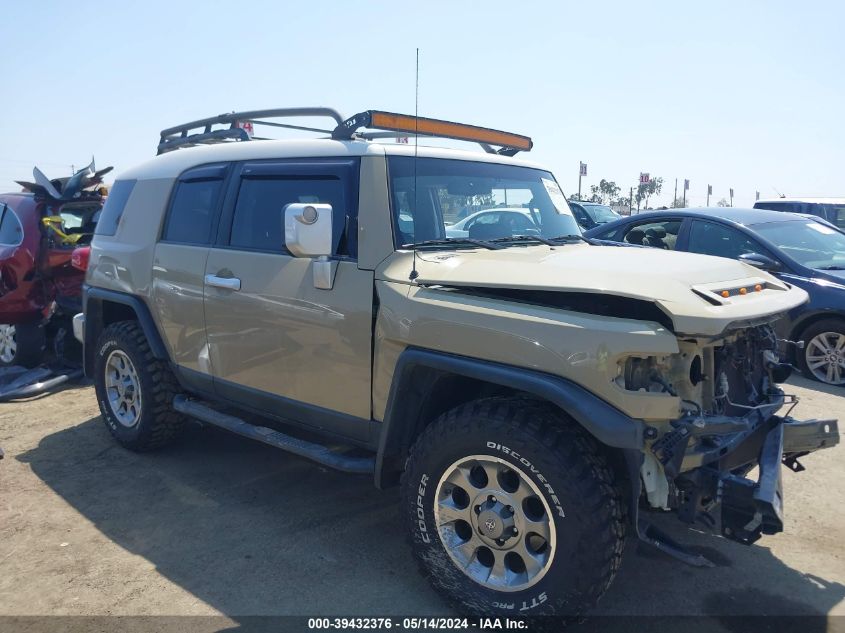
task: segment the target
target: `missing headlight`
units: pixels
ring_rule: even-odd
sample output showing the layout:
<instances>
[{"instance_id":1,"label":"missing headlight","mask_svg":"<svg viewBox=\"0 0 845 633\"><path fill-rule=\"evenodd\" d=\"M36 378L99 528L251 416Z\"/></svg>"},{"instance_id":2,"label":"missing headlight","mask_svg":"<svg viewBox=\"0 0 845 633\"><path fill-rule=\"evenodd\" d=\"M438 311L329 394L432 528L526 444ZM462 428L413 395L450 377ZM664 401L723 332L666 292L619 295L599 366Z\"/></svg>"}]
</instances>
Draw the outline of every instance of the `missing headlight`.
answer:
<instances>
[{"instance_id":1,"label":"missing headlight","mask_svg":"<svg viewBox=\"0 0 845 633\"><path fill-rule=\"evenodd\" d=\"M648 358L632 358L626 359L624 367L624 386L626 390L635 391L648 391L652 381L650 377L654 367L654 359L650 357Z\"/></svg>"}]
</instances>

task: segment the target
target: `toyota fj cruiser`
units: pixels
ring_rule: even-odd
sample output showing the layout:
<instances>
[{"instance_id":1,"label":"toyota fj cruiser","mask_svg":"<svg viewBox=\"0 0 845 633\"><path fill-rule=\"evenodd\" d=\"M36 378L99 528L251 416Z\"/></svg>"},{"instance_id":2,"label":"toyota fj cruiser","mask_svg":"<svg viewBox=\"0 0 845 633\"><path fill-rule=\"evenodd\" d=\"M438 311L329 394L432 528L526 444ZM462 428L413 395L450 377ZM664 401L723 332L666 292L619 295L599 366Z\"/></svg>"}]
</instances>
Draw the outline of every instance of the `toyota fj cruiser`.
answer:
<instances>
[{"instance_id":1,"label":"toyota fj cruiser","mask_svg":"<svg viewBox=\"0 0 845 633\"><path fill-rule=\"evenodd\" d=\"M672 510L682 520L747 544L782 530L781 463L800 471L799 456L839 442L836 420L802 421L776 414L791 399L776 385L787 376L770 323L807 298L805 292L739 261L645 249L594 245L583 238L553 174L512 156L532 147L528 137L483 128L371 110L346 120L330 108L300 108L222 115L162 131L158 157L119 176L108 199L91 248L84 312L74 321L106 426L120 444L137 452L157 448L174 439L188 417L216 425L348 472L371 474L380 488L400 482L413 551L432 584L462 612L505 615L578 614L590 608L606 590L619 567L627 532L697 566L709 563L667 540L648 520L649 510ZM248 130L261 125L321 131L276 120L296 116L334 119L325 139L255 140ZM461 237L446 238L445 225L464 214L499 207L524 209L526 221L519 227L494 214ZM427 135L478 142L485 151L474 153L372 141L391 136ZM298 438L296 427L319 433L325 444Z\"/></svg>"}]
</instances>

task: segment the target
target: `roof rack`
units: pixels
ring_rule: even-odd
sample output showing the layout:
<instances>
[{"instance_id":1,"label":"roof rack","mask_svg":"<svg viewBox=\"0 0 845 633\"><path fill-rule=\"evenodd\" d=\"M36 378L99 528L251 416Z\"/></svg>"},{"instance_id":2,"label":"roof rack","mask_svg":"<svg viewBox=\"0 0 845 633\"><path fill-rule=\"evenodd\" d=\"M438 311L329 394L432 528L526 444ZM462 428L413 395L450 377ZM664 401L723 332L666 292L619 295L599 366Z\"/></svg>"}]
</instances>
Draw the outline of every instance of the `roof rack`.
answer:
<instances>
[{"instance_id":1,"label":"roof rack","mask_svg":"<svg viewBox=\"0 0 845 633\"><path fill-rule=\"evenodd\" d=\"M365 111L345 120L335 109L323 107L299 107L227 113L161 130L157 153L161 154L175 149L197 145L235 141L266 140L261 137L252 135L246 126L263 126L321 133L337 140L393 138L412 135L446 138L479 143L486 152L508 156L512 156L521 151L529 151L533 146L533 141L529 137L503 131L447 121L373 110ZM265 120L276 118L295 118L300 117L324 117L333 119L335 127L330 130ZM212 126L229 124L227 128L214 130ZM371 131L358 132L364 127Z\"/></svg>"},{"instance_id":2,"label":"roof rack","mask_svg":"<svg viewBox=\"0 0 845 633\"><path fill-rule=\"evenodd\" d=\"M332 129L322 129L264 120L270 118L326 117L333 119L336 125L342 124L344 119L335 109L324 107L298 107L228 113L175 126L161 131L157 154L161 154L182 147L231 141L246 141L260 138L251 135L243 126L248 123L254 126L264 126L322 133L332 135ZM212 126L229 124L228 128L213 130ZM191 134L191 130L196 130L202 128L201 132Z\"/></svg>"},{"instance_id":3,"label":"roof rack","mask_svg":"<svg viewBox=\"0 0 845 633\"><path fill-rule=\"evenodd\" d=\"M387 138L412 134L468 141L479 143L486 152L509 156L513 156L520 151L529 151L534 145L530 137L503 131L447 121L373 110L369 110L353 116L339 124L332 133L332 137L336 139L362 138L366 139ZM388 132L371 132L357 133L360 128L387 130Z\"/></svg>"}]
</instances>

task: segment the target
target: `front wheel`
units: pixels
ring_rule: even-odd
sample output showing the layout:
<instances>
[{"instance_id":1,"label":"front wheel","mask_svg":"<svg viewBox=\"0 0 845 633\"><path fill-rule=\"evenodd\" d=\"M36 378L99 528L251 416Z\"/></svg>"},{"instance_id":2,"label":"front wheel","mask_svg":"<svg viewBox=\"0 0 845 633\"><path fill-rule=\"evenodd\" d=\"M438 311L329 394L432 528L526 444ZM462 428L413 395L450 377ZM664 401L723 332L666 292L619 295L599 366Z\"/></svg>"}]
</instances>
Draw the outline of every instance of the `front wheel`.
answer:
<instances>
[{"instance_id":1,"label":"front wheel","mask_svg":"<svg viewBox=\"0 0 845 633\"><path fill-rule=\"evenodd\" d=\"M825 319L809 326L800 336L805 345L803 350L798 350L798 359L800 368L806 376L827 384L836 385L845 385L845 321L837 319Z\"/></svg>"},{"instance_id":2,"label":"front wheel","mask_svg":"<svg viewBox=\"0 0 845 633\"><path fill-rule=\"evenodd\" d=\"M578 616L593 606L609 586L621 562L625 533L621 500L617 494L611 472L591 437L569 420L543 404L523 399L486 399L463 405L441 416L424 431L412 449L403 478L404 509L407 514L413 548L424 575L460 611L474 615L517 616Z\"/></svg>"}]
</instances>

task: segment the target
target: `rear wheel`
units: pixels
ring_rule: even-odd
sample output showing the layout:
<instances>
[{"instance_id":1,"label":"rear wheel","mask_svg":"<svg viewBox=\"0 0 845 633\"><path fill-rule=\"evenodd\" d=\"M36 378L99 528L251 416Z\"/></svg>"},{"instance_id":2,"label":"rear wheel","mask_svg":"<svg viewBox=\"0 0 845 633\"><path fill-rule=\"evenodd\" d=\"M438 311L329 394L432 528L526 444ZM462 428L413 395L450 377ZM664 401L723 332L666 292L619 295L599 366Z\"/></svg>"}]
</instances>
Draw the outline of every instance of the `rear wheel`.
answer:
<instances>
[{"instance_id":1,"label":"rear wheel","mask_svg":"<svg viewBox=\"0 0 845 633\"><path fill-rule=\"evenodd\" d=\"M838 319L825 319L810 326L800 335L805 344L804 349L798 351L798 359L801 370L807 376L821 382L833 385L845 385L845 321Z\"/></svg>"},{"instance_id":2,"label":"rear wheel","mask_svg":"<svg viewBox=\"0 0 845 633\"><path fill-rule=\"evenodd\" d=\"M35 323L17 324L0 324L0 366L7 366L20 365L26 367L35 367L43 361L46 341L43 325Z\"/></svg>"},{"instance_id":3,"label":"rear wheel","mask_svg":"<svg viewBox=\"0 0 845 633\"><path fill-rule=\"evenodd\" d=\"M176 381L167 363L154 357L142 329L136 321L124 321L109 325L102 333L99 339L95 362L95 388L100 409L104 422L115 439L124 447L136 451L144 451L156 449L170 442L177 436L183 425L184 418L172 409L172 401L178 390Z\"/></svg>"},{"instance_id":4,"label":"rear wheel","mask_svg":"<svg viewBox=\"0 0 845 633\"><path fill-rule=\"evenodd\" d=\"M411 451L403 478L404 501L415 555L429 581L458 610L469 614L507 616L578 615L592 607L606 590L620 565L625 533L621 500L615 490L613 476L591 437L548 406L524 399L487 399L461 406L441 416L424 431Z\"/></svg>"}]
</instances>

